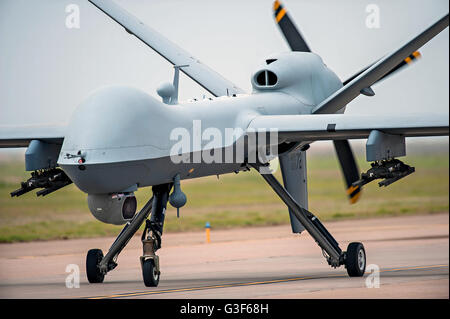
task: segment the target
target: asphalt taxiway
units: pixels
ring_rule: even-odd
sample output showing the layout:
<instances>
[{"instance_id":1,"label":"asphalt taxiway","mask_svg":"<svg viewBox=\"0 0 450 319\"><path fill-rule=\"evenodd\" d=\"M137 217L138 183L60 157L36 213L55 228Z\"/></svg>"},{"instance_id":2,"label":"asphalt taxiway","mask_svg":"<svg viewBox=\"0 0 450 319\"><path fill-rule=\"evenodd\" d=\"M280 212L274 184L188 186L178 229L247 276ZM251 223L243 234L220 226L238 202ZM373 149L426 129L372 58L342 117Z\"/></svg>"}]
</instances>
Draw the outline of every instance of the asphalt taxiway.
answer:
<instances>
[{"instance_id":1,"label":"asphalt taxiway","mask_svg":"<svg viewBox=\"0 0 450 319\"><path fill-rule=\"evenodd\" d=\"M375 275L349 279L344 268L331 269L322 257L320 249L308 234L293 235L288 225L269 227L222 230L211 230L211 243L205 243L205 232L163 234L163 248L159 251L162 272L159 287L147 288L143 284L139 260L142 250L139 236L134 237L119 257L117 268L109 273L102 284L88 284L85 272L85 253L92 248L101 248L105 253L114 238L101 238L6 244L0 244L0 298L449 298L449 213L431 215L392 217L331 222L325 224L344 250L350 241L362 241L366 249L368 265L379 270L379 288L367 288L376 284ZM80 288L67 288L66 279L79 266Z\"/></svg>"}]
</instances>

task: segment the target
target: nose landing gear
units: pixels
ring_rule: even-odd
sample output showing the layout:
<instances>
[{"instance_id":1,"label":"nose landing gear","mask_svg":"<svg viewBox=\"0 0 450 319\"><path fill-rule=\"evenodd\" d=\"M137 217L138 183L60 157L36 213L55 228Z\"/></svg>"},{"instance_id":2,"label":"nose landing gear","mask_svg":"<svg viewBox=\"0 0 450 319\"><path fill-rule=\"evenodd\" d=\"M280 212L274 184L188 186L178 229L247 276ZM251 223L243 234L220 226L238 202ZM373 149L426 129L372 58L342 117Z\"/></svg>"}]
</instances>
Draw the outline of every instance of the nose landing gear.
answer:
<instances>
[{"instance_id":1,"label":"nose landing gear","mask_svg":"<svg viewBox=\"0 0 450 319\"><path fill-rule=\"evenodd\" d=\"M111 246L107 254L103 257L103 252L99 249L93 249L89 250L86 258L86 272L89 283L102 283L106 274L117 266L117 257L142 224L146 221L146 226L142 236L143 254L140 258L144 282L147 287L154 287L158 285L160 276L159 258L155 253L161 246L161 237L163 229L166 206L172 184L153 186L153 196L145 205L137 215L129 222L125 226ZM150 220L146 219L152 212Z\"/></svg>"},{"instance_id":2,"label":"nose landing gear","mask_svg":"<svg viewBox=\"0 0 450 319\"><path fill-rule=\"evenodd\" d=\"M144 206L139 213L135 215L133 219L127 223L111 246L109 250L105 256L103 256L103 252L99 249L92 249L88 251L86 259L86 268L87 278L90 283L102 283L106 274L117 266L116 262L119 254L149 215L151 211L154 197L152 197Z\"/></svg>"},{"instance_id":3,"label":"nose landing gear","mask_svg":"<svg viewBox=\"0 0 450 319\"><path fill-rule=\"evenodd\" d=\"M158 248L157 239L153 232L150 229L148 220L147 219L146 227L143 233L142 238L143 250L143 254L140 258L141 265L143 278L145 286L150 287L154 287L158 286L160 277L159 256L155 253Z\"/></svg>"},{"instance_id":4,"label":"nose landing gear","mask_svg":"<svg viewBox=\"0 0 450 319\"><path fill-rule=\"evenodd\" d=\"M153 187L154 199L151 219L146 221L146 225L141 239L143 246L143 256L140 257L141 264L144 283L146 287L155 287L158 285L160 276L159 257L156 255L156 251L161 248L161 235L162 237L166 209L169 196L169 192L172 185L166 184Z\"/></svg>"}]
</instances>

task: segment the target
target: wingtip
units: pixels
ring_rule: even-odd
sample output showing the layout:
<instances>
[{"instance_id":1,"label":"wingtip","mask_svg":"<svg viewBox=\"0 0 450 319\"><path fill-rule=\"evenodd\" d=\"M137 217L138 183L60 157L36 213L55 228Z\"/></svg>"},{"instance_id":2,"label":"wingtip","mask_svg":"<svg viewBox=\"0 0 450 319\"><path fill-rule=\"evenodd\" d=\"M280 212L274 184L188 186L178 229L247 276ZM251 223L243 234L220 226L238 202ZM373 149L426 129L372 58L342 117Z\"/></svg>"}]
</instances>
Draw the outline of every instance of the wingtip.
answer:
<instances>
[{"instance_id":1,"label":"wingtip","mask_svg":"<svg viewBox=\"0 0 450 319\"><path fill-rule=\"evenodd\" d=\"M408 64L410 64L414 62L414 60L418 60L419 59L422 57L421 53L418 51L416 51L414 52L406 58L405 59L404 61Z\"/></svg>"},{"instance_id":2,"label":"wingtip","mask_svg":"<svg viewBox=\"0 0 450 319\"><path fill-rule=\"evenodd\" d=\"M284 16L285 16L286 12L286 10L278 0L276 0L273 5L273 11L276 22L279 23Z\"/></svg>"},{"instance_id":3,"label":"wingtip","mask_svg":"<svg viewBox=\"0 0 450 319\"><path fill-rule=\"evenodd\" d=\"M273 11L275 11L280 7L281 3L277 0L275 0L273 4Z\"/></svg>"}]
</instances>

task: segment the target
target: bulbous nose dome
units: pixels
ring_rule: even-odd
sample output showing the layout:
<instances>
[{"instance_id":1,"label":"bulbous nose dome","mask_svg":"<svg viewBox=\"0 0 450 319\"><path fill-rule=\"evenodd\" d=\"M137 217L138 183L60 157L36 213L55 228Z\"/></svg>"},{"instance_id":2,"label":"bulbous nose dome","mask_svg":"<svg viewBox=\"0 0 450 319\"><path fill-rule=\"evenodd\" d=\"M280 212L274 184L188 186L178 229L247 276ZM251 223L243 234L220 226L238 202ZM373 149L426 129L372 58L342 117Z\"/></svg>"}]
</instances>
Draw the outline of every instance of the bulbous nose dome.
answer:
<instances>
[{"instance_id":1,"label":"bulbous nose dome","mask_svg":"<svg viewBox=\"0 0 450 319\"><path fill-rule=\"evenodd\" d=\"M102 88L96 91L75 110L69 123L59 157L58 163L79 189L90 194L103 194L123 191L141 184L150 173L149 169L142 161L151 158L163 156L169 147L169 133L163 128L171 126L167 124L173 115L168 107L146 93L134 88L118 86Z\"/></svg>"},{"instance_id":2,"label":"bulbous nose dome","mask_svg":"<svg viewBox=\"0 0 450 319\"><path fill-rule=\"evenodd\" d=\"M164 149L164 141L156 130L149 134L149 127L155 121L163 121L166 116L164 112L165 106L160 102L146 93L134 88L119 86L114 86L98 89L76 109L71 118L62 148L62 152L73 152L95 150L108 150L134 148L142 146L154 145Z\"/></svg>"}]
</instances>

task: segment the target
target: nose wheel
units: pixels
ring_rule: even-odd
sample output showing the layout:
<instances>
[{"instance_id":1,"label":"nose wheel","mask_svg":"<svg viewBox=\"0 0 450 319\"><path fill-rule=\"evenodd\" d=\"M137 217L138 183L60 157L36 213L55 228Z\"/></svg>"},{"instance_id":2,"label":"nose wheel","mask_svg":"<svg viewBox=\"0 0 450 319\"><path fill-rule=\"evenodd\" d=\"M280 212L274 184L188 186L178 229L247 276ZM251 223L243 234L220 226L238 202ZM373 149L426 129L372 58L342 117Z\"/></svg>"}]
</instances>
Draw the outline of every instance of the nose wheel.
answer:
<instances>
[{"instance_id":1,"label":"nose wheel","mask_svg":"<svg viewBox=\"0 0 450 319\"><path fill-rule=\"evenodd\" d=\"M142 270L144 283L146 287L154 287L158 286L160 277L160 272L158 268L157 268L153 259L148 259L142 262Z\"/></svg>"},{"instance_id":2,"label":"nose wheel","mask_svg":"<svg viewBox=\"0 0 450 319\"><path fill-rule=\"evenodd\" d=\"M159 257L155 252L160 248L161 242L161 237L154 223L148 220L147 220L141 240L143 245L143 254L140 258L143 278L144 283L146 287L154 287L158 286L160 277L160 272Z\"/></svg>"},{"instance_id":3,"label":"nose wheel","mask_svg":"<svg viewBox=\"0 0 450 319\"><path fill-rule=\"evenodd\" d=\"M144 284L148 287L154 287L158 286L160 277L160 268L159 257L155 252L161 248L161 238L163 231L166 207L170 191L171 185L160 185L153 187L154 201L150 220L146 220L145 227L141 239L143 246L143 254L140 258Z\"/></svg>"},{"instance_id":4,"label":"nose wheel","mask_svg":"<svg viewBox=\"0 0 450 319\"><path fill-rule=\"evenodd\" d=\"M345 265L347 272L350 277L360 277L364 275L366 266L366 255L364 247L362 243L354 242L349 244L347 249L345 261Z\"/></svg>"}]
</instances>

